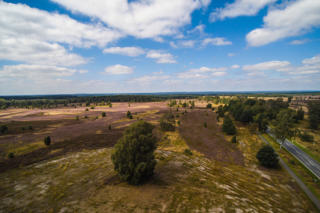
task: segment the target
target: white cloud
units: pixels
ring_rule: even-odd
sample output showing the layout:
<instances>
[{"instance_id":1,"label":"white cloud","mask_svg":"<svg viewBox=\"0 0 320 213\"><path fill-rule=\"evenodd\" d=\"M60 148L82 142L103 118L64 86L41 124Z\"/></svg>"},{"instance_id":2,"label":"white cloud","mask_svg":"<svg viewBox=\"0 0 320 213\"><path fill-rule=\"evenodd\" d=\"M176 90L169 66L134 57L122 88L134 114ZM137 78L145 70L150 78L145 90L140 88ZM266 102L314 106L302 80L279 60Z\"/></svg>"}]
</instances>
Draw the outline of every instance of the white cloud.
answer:
<instances>
[{"instance_id":1,"label":"white cloud","mask_svg":"<svg viewBox=\"0 0 320 213\"><path fill-rule=\"evenodd\" d=\"M284 9L280 8L273 9L268 12L267 16L264 17L264 24L262 28L258 28L254 30L247 34L246 39L250 46L260 46L268 44L284 38L303 34L310 30L314 27L318 27L320 24L320 1L316 0L297 0L289 3Z\"/></svg>"},{"instance_id":2,"label":"white cloud","mask_svg":"<svg viewBox=\"0 0 320 213\"><path fill-rule=\"evenodd\" d=\"M173 1L167 0L140 0L129 2L126 0L110 1L92 0L89 5L87 0L51 0L63 6L72 11L81 13L93 18L97 18L112 28L117 29L125 34L134 36L140 38L156 38L165 35L173 35L178 33L179 28L189 23L191 19L191 14L194 10L207 7L211 0L177 0Z\"/></svg>"},{"instance_id":3,"label":"white cloud","mask_svg":"<svg viewBox=\"0 0 320 213\"><path fill-rule=\"evenodd\" d=\"M13 38L4 38L0 34L0 60L9 60L29 63L38 64L50 65L73 66L87 63L88 60L76 54L68 53L64 47L58 44L45 42L42 41L19 38L11 37Z\"/></svg>"},{"instance_id":4,"label":"white cloud","mask_svg":"<svg viewBox=\"0 0 320 213\"><path fill-rule=\"evenodd\" d=\"M205 30L205 25L204 24L200 24L198 25L194 28L191 30L187 31L188 34L199 33L201 35L205 35L204 28Z\"/></svg>"},{"instance_id":5,"label":"white cloud","mask_svg":"<svg viewBox=\"0 0 320 213\"><path fill-rule=\"evenodd\" d=\"M149 58L155 59L157 63L167 63L169 64L176 63L176 61L173 56L169 53L166 53L162 51L155 50L151 50L147 53L146 57Z\"/></svg>"},{"instance_id":6,"label":"white cloud","mask_svg":"<svg viewBox=\"0 0 320 213\"><path fill-rule=\"evenodd\" d=\"M37 64L72 66L87 63L88 60L76 54L69 53L62 44L79 47L102 46L121 37L121 34L114 30L111 30L101 25L91 25L78 22L65 15L61 15L57 13L52 13L20 4L13 4L0 1L0 60L9 60Z\"/></svg>"},{"instance_id":7,"label":"white cloud","mask_svg":"<svg viewBox=\"0 0 320 213\"><path fill-rule=\"evenodd\" d=\"M174 43L176 42L170 41L170 43L169 43L172 48L178 48L178 46Z\"/></svg>"},{"instance_id":8,"label":"white cloud","mask_svg":"<svg viewBox=\"0 0 320 213\"><path fill-rule=\"evenodd\" d=\"M255 15L263 8L267 5L275 2L278 0L236 0L235 2L230 4L226 4L225 8L218 8L214 13L213 11L210 15L210 19L212 22L218 20L218 19L222 20L226 18L232 18L240 16L251 16Z\"/></svg>"},{"instance_id":9,"label":"white cloud","mask_svg":"<svg viewBox=\"0 0 320 213\"><path fill-rule=\"evenodd\" d=\"M316 56L302 60L302 65L298 66L292 66L290 62L286 61L270 61L256 64L252 65L247 65L242 67L243 70L248 72L249 75L259 75L265 71L271 71L282 72L283 74L296 75L304 75L320 73L320 55L316 55Z\"/></svg>"},{"instance_id":10,"label":"white cloud","mask_svg":"<svg viewBox=\"0 0 320 213\"><path fill-rule=\"evenodd\" d=\"M253 71L283 71L289 67L290 66L290 62L286 61L267 61L269 62L264 62L252 65L247 65L243 66L243 70L252 72Z\"/></svg>"},{"instance_id":11,"label":"white cloud","mask_svg":"<svg viewBox=\"0 0 320 213\"><path fill-rule=\"evenodd\" d=\"M235 56L235 54L233 53L228 53L228 56L231 57Z\"/></svg>"},{"instance_id":12,"label":"white cloud","mask_svg":"<svg viewBox=\"0 0 320 213\"><path fill-rule=\"evenodd\" d=\"M110 47L112 48L107 48L103 50L103 53L117 54L129 56L134 57L141 55L145 53L145 51L139 47Z\"/></svg>"},{"instance_id":13,"label":"white cloud","mask_svg":"<svg viewBox=\"0 0 320 213\"><path fill-rule=\"evenodd\" d=\"M231 69L236 69L240 68L240 66L236 64L234 65L233 66L232 64Z\"/></svg>"},{"instance_id":14,"label":"white cloud","mask_svg":"<svg viewBox=\"0 0 320 213\"><path fill-rule=\"evenodd\" d=\"M195 47L194 46L196 42L197 41L191 40L185 40L187 41L182 41L180 42L181 46L189 48Z\"/></svg>"},{"instance_id":15,"label":"white cloud","mask_svg":"<svg viewBox=\"0 0 320 213\"><path fill-rule=\"evenodd\" d=\"M233 43L229 41L222 37L217 37L215 38L207 38L202 41L202 45L205 46L207 46L209 44L217 46L231 45Z\"/></svg>"},{"instance_id":16,"label":"white cloud","mask_svg":"<svg viewBox=\"0 0 320 213\"><path fill-rule=\"evenodd\" d=\"M105 71L107 74L116 75L130 74L133 73L133 69L134 68L123 65L117 64L115 65L106 67L105 70Z\"/></svg>"},{"instance_id":17,"label":"white cloud","mask_svg":"<svg viewBox=\"0 0 320 213\"><path fill-rule=\"evenodd\" d=\"M223 67L219 68L209 68L204 66L196 69L192 69L184 72L178 73L178 78L185 79L203 79L210 78L210 76L221 76L226 75L227 68Z\"/></svg>"},{"instance_id":18,"label":"white cloud","mask_svg":"<svg viewBox=\"0 0 320 213\"><path fill-rule=\"evenodd\" d=\"M306 43L310 41L309 39L302 39L300 40L294 40L290 42L290 44L295 45L301 45Z\"/></svg>"},{"instance_id":19,"label":"white cloud","mask_svg":"<svg viewBox=\"0 0 320 213\"><path fill-rule=\"evenodd\" d=\"M54 79L74 75L77 71L78 70L62 67L53 66L45 65L34 65L24 64L21 64L17 65L7 65L3 66L2 70L0 70L0 74L1 78L26 79L30 79L34 81L42 79Z\"/></svg>"},{"instance_id":20,"label":"white cloud","mask_svg":"<svg viewBox=\"0 0 320 213\"><path fill-rule=\"evenodd\" d=\"M150 84L154 82L155 81L160 81L165 80L170 78L170 76L166 75L160 75L154 74L156 75L146 75L141 77L135 78L130 80L130 83L148 84Z\"/></svg>"}]
</instances>

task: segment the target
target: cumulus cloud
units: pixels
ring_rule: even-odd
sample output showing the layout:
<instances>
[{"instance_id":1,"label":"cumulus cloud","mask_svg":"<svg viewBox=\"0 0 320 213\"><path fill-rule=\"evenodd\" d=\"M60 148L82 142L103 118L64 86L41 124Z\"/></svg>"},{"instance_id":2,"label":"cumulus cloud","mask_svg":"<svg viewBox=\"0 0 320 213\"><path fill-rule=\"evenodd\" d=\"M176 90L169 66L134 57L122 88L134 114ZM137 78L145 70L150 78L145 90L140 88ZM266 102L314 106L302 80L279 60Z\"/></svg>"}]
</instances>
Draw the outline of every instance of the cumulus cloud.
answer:
<instances>
[{"instance_id":1,"label":"cumulus cloud","mask_svg":"<svg viewBox=\"0 0 320 213\"><path fill-rule=\"evenodd\" d=\"M221 76L226 75L227 68L223 67L219 68L213 68L205 67L206 66L195 69L193 69L183 72L177 74L178 78L185 79L203 79L210 78L210 76Z\"/></svg>"},{"instance_id":2,"label":"cumulus cloud","mask_svg":"<svg viewBox=\"0 0 320 213\"><path fill-rule=\"evenodd\" d=\"M236 64L234 65L233 66L232 64L231 69L236 69L240 68L240 66Z\"/></svg>"},{"instance_id":3,"label":"cumulus cloud","mask_svg":"<svg viewBox=\"0 0 320 213\"><path fill-rule=\"evenodd\" d=\"M105 73L112 75L120 75L129 74L133 73L133 69L134 68L123 65L118 64L110 66L109 66L105 68Z\"/></svg>"},{"instance_id":4,"label":"cumulus cloud","mask_svg":"<svg viewBox=\"0 0 320 213\"><path fill-rule=\"evenodd\" d=\"M42 79L55 78L55 79L63 77L70 76L76 73L77 71L76 69L72 69L63 67L52 66L46 65L36 65L24 64L20 64L18 65L6 65L0 70L0 74L1 78L26 79L37 80Z\"/></svg>"},{"instance_id":5,"label":"cumulus cloud","mask_svg":"<svg viewBox=\"0 0 320 213\"><path fill-rule=\"evenodd\" d=\"M148 58L155 59L156 61L156 63L160 63L160 64L164 63L173 64L171 63L176 63L176 61L173 56L173 55L169 54L171 53L166 53L162 51L156 50L152 50L148 51L148 52L146 56Z\"/></svg>"},{"instance_id":6,"label":"cumulus cloud","mask_svg":"<svg viewBox=\"0 0 320 213\"><path fill-rule=\"evenodd\" d=\"M223 8L219 8L215 11L210 14L210 19L212 22L218 20L218 19L222 20L226 18L232 18L240 16L251 16L255 15L262 9L267 5L275 2L278 0L236 0L234 3L228 4Z\"/></svg>"},{"instance_id":7,"label":"cumulus cloud","mask_svg":"<svg viewBox=\"0 0 320 213\"><path fill-rule=\"evenodd\" d=\"M305 33L315 27L318 27L320 24L320 1L310 0L297 0L287 4L285 8L276 8L269 10L268 14L264 18L264 23L263 27L255 29L247 34L246 38L249 45L252 46L260 46L268 44L284 38L300 35Z\"/></svg>"},{"instance_id":8,"label":"cumulus cloud","mask_svg":"<svg viewBox=\"0 0 320 213\"><path fill-rule=\"evenodd\" d=\"M114 30L109 29L100 25L83 24L67 16L56 13L51 13L25 5L8 3L0 1L0 59L7 60L20 61L30 63L56 65L72 66L86 63L88 61L79 55L69 53L62 44L73 46L81 47L102 46L121 37L120 33Z\"/></svg>"},{"instance_id":9,"label":"cumulus cloud","mask_svg":"<svg viewBox=\"0 0 320 213\"><path fill-rule=\"evenodd\" d=\"M217 37L215 38L207 38L202 41L202 45L205 46L209 45L210 44L215 46L219 46L230 45L233 43L230 41L229 41L226 39L222 37Z\"/></svg>"},{"instance_id":10,"label":"cumulus cloud","mask_svg":"<svg viewBox=\"0 0 320 213\"><path fill-rule=\"evenodd\" d=\"M211 0L177 0L173 1L169 0L140 0L128 2L127 0L113 1L92 0L89 5L86 0L51 0L63 6L72 11L86 15L90 17L97 18L109 26L122 32L125 34L134 36L140 38L157 38L166 35L172 35L177 33L180 27L190 23L191 18L191 14L194 10L207 7Z\"/></svg>"},{"instance_id":11,"label":"cumulus cloud","mask_svg":"<svg viewBox=\"0 0 320 213\"><path fill-rule=\"evenodd\" d=\"M265 71L271 71L282 72L283 74L294 75L304 75L320 73L320 55L316 55L316 56L302 60L301 65L299 66L295 66L291 65L291 63L287 61L272 61L264 62L252 65L246 65L242 67L243 70L248 72L249 75L258 75L264 72Z\"/></svg>"},{"instance_id":12,"label":"cumulus cloud","mask_svg":"<svg viewBox=\"0 0 320 213\"><path fill-rule=\"evenodd\" d=\"M144 54L145 52L142 48L138 47L111 47L103 50L103 53L117 54L129 56L134 57Z\"/></svg>"}]
</instances>

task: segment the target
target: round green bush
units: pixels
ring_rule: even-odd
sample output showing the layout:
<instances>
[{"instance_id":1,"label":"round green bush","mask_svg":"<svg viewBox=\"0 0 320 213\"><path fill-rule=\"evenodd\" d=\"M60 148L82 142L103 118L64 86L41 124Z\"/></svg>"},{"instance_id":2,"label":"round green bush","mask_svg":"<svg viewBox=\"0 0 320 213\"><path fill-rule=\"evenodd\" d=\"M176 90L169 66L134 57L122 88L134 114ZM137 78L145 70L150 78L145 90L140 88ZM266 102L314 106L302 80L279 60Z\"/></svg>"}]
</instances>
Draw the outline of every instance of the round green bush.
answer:
<instances>
[{"instance_id":1,"label":"round green bush","mask_svg":"<svg viewBox=\"0 0 320 213\"><path fill-rule=\"evenodd\" d=\"M278 160L279 162L278 156L275 152L273 148L269 145L265 145L259 150L256 156L257 159L259 160L260 164L266 167L271 168L276 168L278 165Z\"/></svg>"},{"instance_id":2,"label":"round green bush","mask_svg":"<svg viewBox=\"0 0 320 213\"><path fill-rule=\"evenodd\" d=\"M115 171L117 171L121 179L128 182L130 184L136 185L141 183L153 175L153 173L156 163L154 152L156 148L156 138L153 136L152 131L154 127L150 123L140 120L128 127L125 131L123 137L119 139L119 140L115 146L111 157L114 167Z\"/></svg>"},{"instance_id":3,"label":"round green bush","mask_svg":"<svg viewBox=\"0 0 320 213\"><path fill-rule=\"evenodd\" d=\"M44 138L44 144L48 146L51 144L51 138L52 137L48 136Z\"/></svg>"}]
</instances>

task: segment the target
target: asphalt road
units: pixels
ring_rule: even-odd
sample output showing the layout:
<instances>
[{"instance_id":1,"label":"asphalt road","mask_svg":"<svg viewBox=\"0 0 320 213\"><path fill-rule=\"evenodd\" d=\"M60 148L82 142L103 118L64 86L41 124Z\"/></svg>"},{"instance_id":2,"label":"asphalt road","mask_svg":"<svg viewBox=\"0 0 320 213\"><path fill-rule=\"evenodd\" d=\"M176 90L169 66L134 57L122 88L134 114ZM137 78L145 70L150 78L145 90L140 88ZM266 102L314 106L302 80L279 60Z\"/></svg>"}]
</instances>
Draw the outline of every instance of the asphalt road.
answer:
<instances>
[{"instance_id":1,"label":"asphalt road","mask_svg":"<svg viewBox=\"0 0 320 213\"><path fill-rule=\"evenodd\" d=\"M315 160L295 145L286 139L285 140L282 144L282 148L283 147L299 160L301 163L319 179L320 179L320 163ZM271 136L280 144L281 144L281 141L275 138L275 136L269 131L271 130L267 130L267 133Z\"/></svg>"}]
</instances>

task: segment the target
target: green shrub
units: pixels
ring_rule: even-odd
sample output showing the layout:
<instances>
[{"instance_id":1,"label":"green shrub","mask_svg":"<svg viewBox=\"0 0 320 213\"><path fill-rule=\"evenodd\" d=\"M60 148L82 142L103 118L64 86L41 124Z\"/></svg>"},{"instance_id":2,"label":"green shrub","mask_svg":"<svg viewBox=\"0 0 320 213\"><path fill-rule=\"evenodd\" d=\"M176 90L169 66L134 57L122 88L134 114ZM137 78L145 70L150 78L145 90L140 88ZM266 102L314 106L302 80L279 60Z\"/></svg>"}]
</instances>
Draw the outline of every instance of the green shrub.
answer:
<instances>
[{"instance_id":1,"label":"green shrub","mask_svg":"<svg viewBox=\"0 0 320 213\"><path fill-rule=\"evenodd\" d=\"M0 129L0 133L3 134L8 132L8 127L6 125L2 125Z\"/></svg>"},{"instance_id":2,"label":"green shrub","mask_svg":"<svg viewBox=\"0 0 320 213\"><path fill-rule=\"evenodd\" d=\"M299 134L299 138L303 141L308 142L313 142L314 141L314 137L306 132L302 132L304 133Z\"/></svg>"},{"instance_id":3,"label":"green shrub","mask_svg":"<svg viewBox=\"0 0 320 213\"><path fill-rule=\"evenodd\" d=\"M233 136L231 140L232 143L236 143L237 141L236 136Z\"/></svg>"},{"instance_id":4,"label":"green shrub","mask_svg":"<svg viewBox=\"0 0 320 213\"><path fill-rule=\"evenodd\" d=\"M32 126L28 126L28 127L29 130L33 130L33 127Z\"/></svg>"},{"instance_id":5,"label":"green shrub","mask_svg":"<svg viewBox=\"0 0 320 213\"><path fill-rule=\"evenodd\" d=\"M44 144L48 146L51 144L51 138L52 137L48 136L44 138Z\"/></svg>"},{"instance_id":6,"label":"green shrub","mask_svg":"<svg viewBox=\"0 0 320 213\"><path fill-rule=\"evenodd\" d=\"M127 113L127 118L132 119L133 119L132 113L129 111Z\"/></svg>"},{"instance_id":7,"label":"green shrub","mask_svg":"<svg viewBox=\"0 0 320 213\"><path fill-rule=\"evenodd\" d=\"M87 109L86 107L85 111L89 111L88 107Z\"/></svg>"},{"instance_id":8,"label":"green shrub","mask_svg":"<svg viewBox=\"0 0 320 213\"><path fill-rule=\"evenodd\" d=\"M257 159L259 160L260 164L266 167L271 168L276 168L278 165L278 160L279 162L278 156L275 152L273 148L269 145L265 145L259 150L256 156Z\"/></svg>"},{"instance_id":9,"label":"green shrub","mask_svg":"<svg viewBox=\"0 0 320 213\"><path fill-rule=\"evenodd\" d=\"M208 103L206 107L206 108L211 109L212 108L212 104L210 103Z\"/></svg>"},{"instance_id":10,"label":"green shrub","mask_svg":"<svg viewBox=\"0 0 320 213\"><path fill-rule=\"evenodd\" d=\"M194 154L192 152L190 149L185 149L184 152L184 154L189 155L189 156Z\"/></svg>"},{"instance_id":11,"label":"green shrub","mask_svg":"<svg viewBox=\"0 0 320 213\"><path fill-rule=\"evenodd\" d=\"M121 179L128 182L128 183L136 185L141 183L145 180L152 176L156 163L154 152L156 148L156 138L153 136L152 131L154 127L151 124L144 121L137 121L137 122L128 127L125 131L123 137L119 139L113 150L111 158L114 165L114 168L118 173Z\"/></svg>"},{"instance_id":12,"label":"green shrub","mask_svg":"<svg viewBox=\"0 0 320 213\"><path fill-rule=\"evenodd\" d=\"M102 112L102 117L106 117L106 112Z\"/></svg>"},{"instance_id":13,"label":"green shrub","mask_svg":"<svg viewBox=\"0 0 320 213\"><path fill-rule=\"evenodd\" d=\"M13 152L11 152L8 154L8 158L11 159L15 157Z\"/></svg>"},{"instance_id":14,"label":"green shrub","mask_svg":"<svg viewBox=\"0 0 320 213\"><path fill-rule=\"evenodd\" d=\"M112 128L111 124L110 126L109 124L108 129L111 130Z\"/></svg>"},{"instance_id":15,"label":"green shrub","mask_svg":"<svg viewBox=\"0 0 320 213\"><path fill-rule=\"evenodd\" d=\"M204 127L207 128L207 122L204 122Z\"/></svg>"},{"instance_id":16,"label":"green shrub","mask_svg":"<svg viewBox=\"0 0 320 213\"><path fill-rule=\"evenodd\" d=\"M175 122L174 115L171 113L166 113L168 114L164 114L162 118L160 120L160 127L162 131L174 131L175 129L175 124L174 126Z\"/></svg>"}]
</instances>

